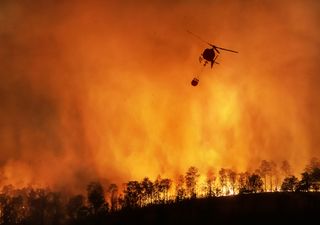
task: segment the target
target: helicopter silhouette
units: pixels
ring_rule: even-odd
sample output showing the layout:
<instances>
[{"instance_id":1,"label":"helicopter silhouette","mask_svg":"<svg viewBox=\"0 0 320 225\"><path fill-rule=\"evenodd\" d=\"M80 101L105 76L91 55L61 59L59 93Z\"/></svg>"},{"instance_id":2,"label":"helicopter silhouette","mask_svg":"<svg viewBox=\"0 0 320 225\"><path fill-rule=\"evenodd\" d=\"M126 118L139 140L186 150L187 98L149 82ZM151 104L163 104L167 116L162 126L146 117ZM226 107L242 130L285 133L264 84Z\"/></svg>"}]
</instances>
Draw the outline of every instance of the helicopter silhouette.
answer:
<instances>
[{"instance_id":1,"label":"helicopter silhouette","mask_svg":"<svg viewBox=\"0 0 320 225\"><path fill-rule=\"evenodd\" d=\"M205 66L209 63L211 64L211 69L213 66L213 64L219 64L216 60L220 52L219 50L227 51L235 53L239 53L238 52L230 49L220 47L212 44L202 39L202 38L195 34L190 31L186 31L197 38L201 41L209 45L212 48L206 48L200 56L199 59L200 63L204 62L203 63L204 67ZM194 86L195 86L199 83L199 79L200 78L196 77L192 80L191 84Z\"/></svg>"}]
</instances>

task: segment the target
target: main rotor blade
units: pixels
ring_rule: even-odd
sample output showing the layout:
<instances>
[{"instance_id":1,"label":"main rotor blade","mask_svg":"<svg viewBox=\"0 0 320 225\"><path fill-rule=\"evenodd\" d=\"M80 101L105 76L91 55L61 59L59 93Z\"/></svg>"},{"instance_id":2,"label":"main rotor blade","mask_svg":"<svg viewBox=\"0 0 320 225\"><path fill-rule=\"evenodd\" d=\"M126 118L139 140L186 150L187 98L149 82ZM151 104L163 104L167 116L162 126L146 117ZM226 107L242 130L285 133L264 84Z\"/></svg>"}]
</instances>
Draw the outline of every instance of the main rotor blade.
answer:
<instances>
[{"instance_id":1,"label":"main rotor blade","mask_svg":"<svg viewBox=\"0 0 320 225\"><path fill-rule=\"evenodd\" d=\"M213 45L203 39L199 36L188 30L187 31L187 32L195 37L201 41L213 47Z\"/></svg>"},{"instance_id":2,"label":"main rotor blade","mask_svg":"<svg viewBox=\"0 0 320 225\"><path fill-rule=\"evenodd\" d=\"M195 37L201 41L205 43L214 48L215 48L215 50L219 53L220 53L217 49L223 50L225 51L229 51L235 53L239 53L239 52L232 50L224 48L219 47L212 44L206 41L199 36L188 30L186 30L187 32Z\"/></svg>"},{"instance_id":3,"label":"main rotor blade","mask_svg":"<svg viewBox=\"0 0 320 225\"><path fill-rule=\"evenodd\" d=\"M239 52L232 50L224 48L219 47L217 46L213 46L214 48L222 50L231 52L235 53L239 53Z\"/></svg>"}]
</instances>

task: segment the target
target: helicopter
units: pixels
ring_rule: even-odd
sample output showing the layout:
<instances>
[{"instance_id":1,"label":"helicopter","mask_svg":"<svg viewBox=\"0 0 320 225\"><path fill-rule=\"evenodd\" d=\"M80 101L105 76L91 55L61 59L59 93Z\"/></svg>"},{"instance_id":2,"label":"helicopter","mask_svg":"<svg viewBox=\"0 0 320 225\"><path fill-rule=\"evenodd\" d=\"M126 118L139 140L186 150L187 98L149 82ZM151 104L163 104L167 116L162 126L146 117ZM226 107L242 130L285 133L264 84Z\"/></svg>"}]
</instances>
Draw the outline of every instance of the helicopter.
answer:
<instances>
[{"instance_id":1,"label":"helicopter","mask_svg":"<svg viewBox=\"0 0 320 225\"><path fill-rule=\"evenodd\" d=\"M212 44L202 39L202 38L195 34L190 31L186 31L197 38L203 42L209 45L212 48L206 48L200 56L199 58L199 62L202 63L203 61L203 66L206 66L209 62L211 65L211 69L213 66L213 64L219 64L216 60L218 56L219 53L220 55L220 51L219 50L227 51L235 53L239 53L238 52L230 49L220 47ZM191 83L193 86L197 86L199 82L199 77L195 77L191 82Z\"/></svg>"}]
</instances>

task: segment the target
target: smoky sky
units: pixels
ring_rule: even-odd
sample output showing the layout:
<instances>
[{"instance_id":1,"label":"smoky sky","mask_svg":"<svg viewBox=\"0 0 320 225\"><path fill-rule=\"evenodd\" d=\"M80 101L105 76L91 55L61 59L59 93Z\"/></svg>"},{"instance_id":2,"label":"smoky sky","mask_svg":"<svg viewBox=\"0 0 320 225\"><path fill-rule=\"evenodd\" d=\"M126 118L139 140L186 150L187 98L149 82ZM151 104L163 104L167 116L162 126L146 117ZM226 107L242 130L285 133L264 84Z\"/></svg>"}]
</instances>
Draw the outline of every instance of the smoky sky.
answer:
<instances>
[{"instance_id":1,"label":"smoky sky","mask_svg":"<svg viewBox=\"0 0 320 225\"><path fill-rule=\"evenodd\" d=\"M320 5L318 1L235 1L58 1L13 1L5 0L0 2L0 150L1 184L30 185L46 185L60 187L81 187L92 179L103 179L107 182L123 182L129 179L141 179L145 176L155 177L159 174L170 176L182 173L191 165L197 166L204 173L207 168L232 167L239 170L254 169L262 159L277 161L288 160L297 170L302 169L310 158L319 156L320 138L319 76L320 36ZM209 42L222 47L238 50L239 54L222 52L212 70L208 67L203 68L199 85L195 88L190 85L190 80L202 70L198 60L200 54L207 45L185 31L190 30Z\"/></svg>"}]
</instances>

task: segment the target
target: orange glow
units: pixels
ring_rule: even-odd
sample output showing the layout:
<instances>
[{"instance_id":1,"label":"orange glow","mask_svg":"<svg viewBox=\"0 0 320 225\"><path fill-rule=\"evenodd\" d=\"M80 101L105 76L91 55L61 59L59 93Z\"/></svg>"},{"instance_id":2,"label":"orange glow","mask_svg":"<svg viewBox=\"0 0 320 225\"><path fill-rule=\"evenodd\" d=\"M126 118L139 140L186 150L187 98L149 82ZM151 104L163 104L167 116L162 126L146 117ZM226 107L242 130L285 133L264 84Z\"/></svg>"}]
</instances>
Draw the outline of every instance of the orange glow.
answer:
<instances>
[{"instance_id":1,"label":"orange glow","mask_svg":"<svg viewBox=\"0 0 320 225\"><path fill-rule=\"evenodd\" d=\"M131 1L101 1L33 4L4 2L0 4L0 120L0 149L1 185L12 183L17 186L34 185L52 186L60 188L82 189L91 180L104 178L106 183L112 182L121 183L131 179L141 179L146 176L155 179L157 175L173 178L183 173L191 166L196 166L203 175L209 167L219 168L226 167L242 171L256 169L262 159L278 161L289 160L297 174L312 156L319 157L320 138L319 77L319 16L320 4L316 1L253 1L191 1L176 3L169 1ZM239 51L239 54L222 52L212 70L208 67L203 70L198 87L192 87L189 82L202 69L197 59L206 46L188 34L185 29L191 30L212 43Z\"/></svg>"}]
</instances>

